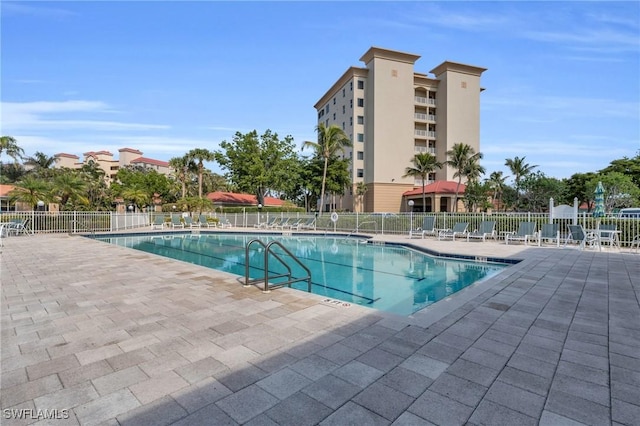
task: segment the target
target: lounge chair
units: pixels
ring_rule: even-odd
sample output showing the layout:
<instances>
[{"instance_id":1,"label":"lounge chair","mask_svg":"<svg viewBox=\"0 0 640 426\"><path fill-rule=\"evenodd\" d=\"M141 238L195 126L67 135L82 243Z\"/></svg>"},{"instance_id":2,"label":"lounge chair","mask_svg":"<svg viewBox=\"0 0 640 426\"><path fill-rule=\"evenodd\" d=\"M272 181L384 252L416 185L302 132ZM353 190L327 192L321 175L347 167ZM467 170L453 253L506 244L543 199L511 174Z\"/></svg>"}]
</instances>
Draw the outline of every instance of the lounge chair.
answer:
<instances>
[{"instance_id":1,"label":"lounge chair","mask_svg":"<svg viewBox=\"0 0 640 426\"><path fill-rule=\"evenodd\" d=\"M452 229L447 229L439 230L438 235L438 240L441 240L451 238L454 242L456 236L466 236L468 232L467 230L468 226L468 222L457 222Z\"/></svg>"},{"instance_id":2,"label":"lounge chair","mask_svg":"<svg viewBox=\"0 0 640 426\"><path fill-rule=\"evenodd\" d=\"M528 241L537 239L536 230L536 222L520 222L519 227L517 232L513 233L509 233L505 234L505 244L509 245L509 241L523 241L524 244L527 245Z\"/></svg>"},{"instance_id":3,"label":"lounge chair","mask_svg":"<svg viewBox=\"0 0 640 426\"><path fill-rule=\"evenodd\" d=\"M152 230L153 229L157 229L159 226L160 230L164 228L165 220L164 216L160 215L156 215L158 216L155 216L154 221L151 225Z\"/></svg>"},{"instance_id":4,"label":"lounge chair","mask_svg":"<svg viewBox=\"0 0 640 426\"><path fill-rule=\"evenodd\" d=\"M271 221L264 227L268 229L273 229L277 227L280 223L281 219L277 217L275 217L274 220Z\"/></svg>"},{"instance_id":5,"label":"lounge chair","mask_svg":"<svg viewBox=\"0 0 640 426\"><path fill-rule=\"evenodd\" d=\"M218 226L222 228L231 228L233 225L229 220L228 218L224 218L223 220L221 217L218 223Z\"/></svg>"},{"instance_id":6,"label":"lounge chair","mask_svg":"<svg viewBox=\"0 0 640 426\"><path fill-rule=\"evenodd\" d=\"M205 215L201 214L199 217L199 221L200 227L215 228L216 226L216 224L212 222L210 223Z\"/></svg>"},{"instance_id":7,"label":"lounge chair","mask_svg":"<svg viewBox=\"0 0 640 426\"><path fill-rule=\"evenodd\" d=\"M556 242L556 247L559 247L560 243L560 236L559 225L556 223L546 223L548 224L543 224L541 230L538 235L538 246L541 246L543 240L550 242Z\"/></svg>"},{"instance_id":8,"label":"lounge chair","mask_svg":"<svg viewBox=\"0 0 640 426\"><path fill-rule=\"evenodd\" d=\"M274 224L274 222L278 219L277 216L272 216L268 221L254 224L254 227L257 228L267 228Z\"/></svg>"},{"instance_id":9,"label":"lounge chair","mask_svg":"<svg viewBox=\"0 0 640 426\"><path fill-rule=\"evenodd\" d=\"M279 228L284 230L284 228L290 227L290 218L288 217L281 222L277 225L276 224L275 228Z\"/></svg>"},{"instance_id":10,"label":"lounge chair","mask_svg":"<svg viewBox=\"0 0 640 426\"><path fill-rule=\"evenodd\" d=\"M7 233L7 235L17 235L21 233L26 234L30 233L29 229L29 225L30 219L24 219L14 218L9 223L5 223L5 230Z\"/></svg>"},{"instance_id":11,"label":"lounge chair","mask_svg":"<svg viewBox=\"0 0 640 426\"><path fill-rule=\"evenodd\" d=\"M184 228L184 225L181 220L180 216L174 215L172 215L171 218L171 227L174 228Z\"/></svg>"},{"instance_id":12,"label":"lounge chair","mask_svg":"<svg viewBox=\"0 0 640 426\"><path fill-rule=\"evenodd\" d=\"M298 225L298 230L303 229L311 229L315 230L316 228L316 223L315 225L316 220L315 217L311 217L305 222Z\"/></svg>"},{"instance_id":13,"label":"lounge chair","mask_svg":"<svg viewBox=\"0 0 640 426\"><path fill-rule=\"evenodd\" d=\"M291 222L288 226L288 228L293 230L294 229L298 229L299 225L305 220L301 218L298 218L300 219L296 219L292 224Z\"/></svg>"},{"instance_id":14,"label":"lounge chair","mask_svg":"<svg viewBox=\"0 0 640 426\"><path fill-rule=\"evenodd\" d=\"M587 245L590 247L600 247L600 242L599 237L596 233L592 232L586 232L582 225L568 225L569 231L569 235L565 242L565 246L570 242L577 242L581 250L585 249Z\"/></svg>"},{"instance_id":15,"label":"lounge chair","mask_svg":"<svg viewBox=\"0 0 640 426\"><path fill-rule=\"evenodd\" d=\"M486 241L487 237L493 238L495 241L496 237L496 231L495 229L496 225L496 221L482 221L479 228L467 234L467 241L470 241L470 238L481 238L483 242Z\"/></svg>"},{"instance_id":16,"label":"lounge chair","mask_svg":"<svg viewBox=\"0 0 640 426\"><path fill-rule=\"evenodd\" d=\"M194 222L192 218L190 216L186 216L184 219L185 223L185 227L194 228L200 228L200 226L201 226L199 222Z\"/></svg>"},{"instance_id":17,"label":"lounge chair","mask_svg":"<svg viewBox=\"0 0 640 426\"><path fill-rule=\"evenodd\" d=\"M409 238L419 237L423 238L427 235L431 235L436 236L435 221L435 216L424 216L422 227L418 227L417 229L413 230L413 229L409 231Z\"/></svg>"}]
</instances>

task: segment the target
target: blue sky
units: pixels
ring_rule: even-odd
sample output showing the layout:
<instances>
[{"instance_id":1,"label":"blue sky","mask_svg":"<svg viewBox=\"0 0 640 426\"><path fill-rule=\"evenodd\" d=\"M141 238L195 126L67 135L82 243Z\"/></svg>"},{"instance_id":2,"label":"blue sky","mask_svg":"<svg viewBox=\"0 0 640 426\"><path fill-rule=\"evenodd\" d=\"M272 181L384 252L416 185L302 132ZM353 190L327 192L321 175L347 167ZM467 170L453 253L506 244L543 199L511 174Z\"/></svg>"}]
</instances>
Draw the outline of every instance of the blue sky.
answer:
<instances>
[{"instance_id":1,"label":"blue sky","mask_svg":"<svg viewBox=\"0 0 640 426\"><path fill-rule=\"evenodd\" d=\"M142 150L145 156L167 161L196 147L216 150L221 140L231 140L235 132L274 130L281 136L292 135L297 143L315 139L316 112L312 106L349 66L365 66L357 60L371 45L420 55L415 71L426 73L445 59L489 68L482 76L481 115L481 149L487 174L500 169L509 175L504 159L521 156L549 176L561 178L606 167L612 159L635 156L640 148L640 2L204 2L43 2L1 2L2 134L14 136L29 156L38 150L50 155L63 152L80 156L87 151L109 150L116 155L123 146ZM208 166L219 173L216 163Z\"/></svg>"}]
</instances>

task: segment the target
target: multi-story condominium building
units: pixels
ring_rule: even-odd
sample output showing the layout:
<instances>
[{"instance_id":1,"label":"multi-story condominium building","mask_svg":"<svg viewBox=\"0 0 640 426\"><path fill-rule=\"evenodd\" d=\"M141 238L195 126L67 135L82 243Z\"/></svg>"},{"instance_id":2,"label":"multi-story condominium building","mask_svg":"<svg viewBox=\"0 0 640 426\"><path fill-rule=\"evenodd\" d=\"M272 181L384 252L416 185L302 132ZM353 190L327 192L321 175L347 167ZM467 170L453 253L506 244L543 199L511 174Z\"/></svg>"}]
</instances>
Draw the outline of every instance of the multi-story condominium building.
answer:
<instances>
[{"instance_id":1,"label":"multi-story condominium building","mask_svg":"<svg viewBox=\"0 0 640 426\"><path fill-rule=\"evenodd\" d=\"M433 77L414 71L414 64L421 56L372 46L360 59L367 67L350 67L316 103L318 124L339 125L352 140L352 145L344 154L351 159L352 188L348 189L336 207L348 210L397 212L407 210L402 193L438 180L453 180L454 169L446 167L433 173L426 182L410 177L403 177L415 154L425 152L435 155L439 162L447 161L446 153L455 143L465 143L480 152L479 130L480 122L480 77L486 68L446 61L431 70ZM434 211L453 211L452 197L438 197L439 205L432 207ZM356 185L363 181L368 187L361 207L356 194ZM323 210L329 209L332 198L327 196Z\"/></svg>"},{"instance_id":2,"label":"multi-story condominium building","mask_svg":"<svg viewBox=\"0 0 640 426\"><path fill-rule=\"evenodd\" d=\"M63 153L55 154L56 162L54 167L59 168L80 168L85 164L94 164L104 171L106 184L110 184L115 178L115 176L120 168L129 165L139 165L143 167L152 169L167 176L171 174L171 170L168 162L144 157L142 152L138 150L129 148L123 148L119 150L119 159L114 159L112 153L107 151L92 151L84 153L82 162L77 155Z\"/></svg>"}]
</instances>

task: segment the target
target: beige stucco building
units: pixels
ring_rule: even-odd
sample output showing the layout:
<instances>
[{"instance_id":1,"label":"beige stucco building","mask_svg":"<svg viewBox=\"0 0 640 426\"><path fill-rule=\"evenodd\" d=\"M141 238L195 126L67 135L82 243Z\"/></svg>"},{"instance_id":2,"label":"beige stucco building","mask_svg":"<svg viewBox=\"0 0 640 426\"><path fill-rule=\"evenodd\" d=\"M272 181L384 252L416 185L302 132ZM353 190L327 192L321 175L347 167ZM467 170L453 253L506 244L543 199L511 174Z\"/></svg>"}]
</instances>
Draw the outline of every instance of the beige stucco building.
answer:
<instances>
[{"instance_id":1,"label":"beige stucco building","mask_svg":"<svg viewBox=\"0 0 640 426\"><path fill-rule=\"evenodd\" d=\"M130 165L138 165L155 170L159 173L169 176L172 173L168 162L149 158L143 157L143 152L130 148L119 149L119 158L114 160L112 152L106 151L90 151L83 154L82 162L77 155L62 153L55 154L56 162L54 167L59 168L80 168L84 165L93 163L105 173L105 180L109 185L115 178L115 176L120 168Z\"/></svg>"},{"instance_id":2,"label":"beige stucco building","mask_svg":"<svg viewBox=\"0 0 640 426\"><path fill-rule=\"evenodd\" d=\"M437 180L453 180L454 169L445 168L434 173L426 183L403 176L414 155L421 152L431 152L442 162L447 161L446 153L455 143L466 143L479 152L481 74L487 69L479 67L446 61L429 71L433 76L414 71L414 64L421 56L372 46L360 59L366 68L350 67L314 105L318 114L318 124L339 125L352 140L352 148L346 150L345 156L352 158L351 171L353 186L335 205L337 209L386 212L407 211L402 194L406 191ZM358 182L364 182L368 188L361 207L355 189ZM442 197L442 205L433 208L439 211L452 211L452 206L447 204L448 198ZM333 197L327 196L324 209L328 209Z\"/></svg>"}]
</instances>

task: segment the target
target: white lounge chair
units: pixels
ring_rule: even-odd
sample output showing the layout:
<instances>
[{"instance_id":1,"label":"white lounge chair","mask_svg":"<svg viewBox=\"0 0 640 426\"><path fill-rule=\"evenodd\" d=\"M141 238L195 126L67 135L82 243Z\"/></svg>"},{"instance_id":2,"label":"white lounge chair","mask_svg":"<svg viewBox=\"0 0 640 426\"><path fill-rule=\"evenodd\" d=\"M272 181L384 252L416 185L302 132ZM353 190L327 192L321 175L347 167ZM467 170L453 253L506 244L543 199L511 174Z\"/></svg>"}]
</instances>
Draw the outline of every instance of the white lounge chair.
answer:
<instances>
[{"instance_id":1,"label":"white lounge chair","mask_svg":"<svg viewBox=\"0 0 640 426\"><path fill-rule=\"evenodd\" d=\"M543 224L541 229L538 235L538 246L542 246L541 245L543 241L554 242L554 240L558 248L560 244L560 236L559 225L555 223L546 223L548 224Z\"/></svg>"},{"instance_id":2,"label":"white lounge chair","mask_svg":"<svg viewBox=\"0 0 640 426\"><path fill-rule=\"evenodd\" d=\"M496 239L496 230L495 232L496 221L482 221L479 228L467 234L467 241L470 241L470 238L481 238L483 242L488 238Z\"/></svg>"},{"instance_id":3,"label":"white lounge chair","mask_svg":"<svg viewBox=\"0 0 640 426\"><path fill-rule=\"evenodd\" d=\"M517 232L505 234L505 244L509 245L509 241L523 241L524 244L527 245L528 241L537 239L536 230L536 222L520 222L519 227Z\"/></svg>"},{"instance_id":4,"label":"white lounge chair","mask_svg":"<svg viewBox=\"0 0 640 426\"><path fill-rule=\"evenodd\" d=\"M569 242L574 242L578 243L581 250L584 250L587 246L592 247L596 247L600 248L600 241L599 237L596 233L592 232L586 232L582 225L568 225L569 231L569 235L565 242L565 247Z\"/></svg>"},{"instance_id":5,"label":"white lounge chair","mask_svg":"<svg viewBox=\"0 0 640 426\"><path fill-rule=\"evenodd\" d=\"M468 226L468 222L457 222L453 228L440 230L438 233L438 240L441 240L451 238L454 242L456 236L466 236L468 232L467 230Z\"/></svg>"},{"instance_id":6,"label":"white lounge chair","mask_svg":"<svg viewBox=\"0 0 640 426\"><path fill-rule=\"evenodd\" d=\"M427 235L431 235L436 236L435 221L435 216L424 216L422 227L418 227L417 229L413 229L409 231L409 238L419 237L423 238Z\"/></svg>"}]
</instances>

